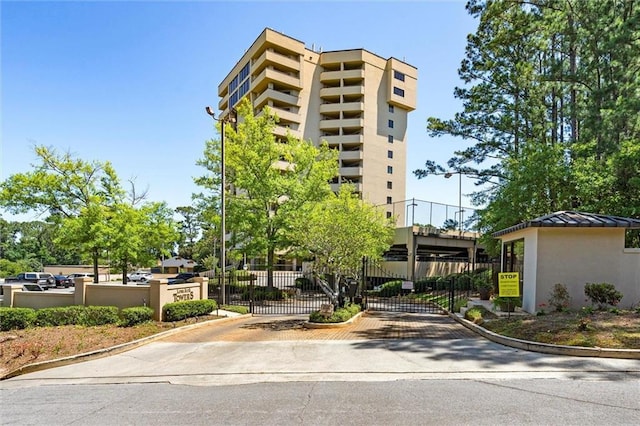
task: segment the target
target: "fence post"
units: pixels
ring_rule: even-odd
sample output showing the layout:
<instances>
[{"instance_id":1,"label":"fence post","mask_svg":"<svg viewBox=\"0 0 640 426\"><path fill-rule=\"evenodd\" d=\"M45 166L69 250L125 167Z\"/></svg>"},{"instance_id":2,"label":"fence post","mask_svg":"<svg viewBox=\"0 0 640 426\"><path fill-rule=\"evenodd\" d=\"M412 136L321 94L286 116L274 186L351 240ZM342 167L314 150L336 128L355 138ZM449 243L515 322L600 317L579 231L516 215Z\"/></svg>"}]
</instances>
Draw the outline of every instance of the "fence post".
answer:
<instances>
[{"instance_id":1,"label":"fence post","mask_svg":"<svg viewBox=\"0 0 640 426\"><path fill-rule=\"evenodd\" d=\"M451 278L449 284L450 287L449 292L449 312L453 312L454 306L454 282L455 278Z\"/></svg>"},{"instance_id":2,"label":"fence post","mask_svg":"<svg viewBox=\"0 0 640 426\"><path fill-rule=\"evenodd\" d=\"M250 282L249 287L249 311L253 316L254 312L254 280L250 279L249 282Z\"/></svg>"},{"instance_id":3,"label":"fence post","mask_svg":"<svg viewBox=\"0 0 640 426\"><path fill-rule=\"evenodd\" d=\"M367 280L366 270L367 258L363 256L362 261L362 274L361 272L362 280L362 295L364 298L364 306L361 306L362 310L365 310L368 303L368 294L367 287L366 282L367 284L366 278Z\"/></svg>"}]
</instances>

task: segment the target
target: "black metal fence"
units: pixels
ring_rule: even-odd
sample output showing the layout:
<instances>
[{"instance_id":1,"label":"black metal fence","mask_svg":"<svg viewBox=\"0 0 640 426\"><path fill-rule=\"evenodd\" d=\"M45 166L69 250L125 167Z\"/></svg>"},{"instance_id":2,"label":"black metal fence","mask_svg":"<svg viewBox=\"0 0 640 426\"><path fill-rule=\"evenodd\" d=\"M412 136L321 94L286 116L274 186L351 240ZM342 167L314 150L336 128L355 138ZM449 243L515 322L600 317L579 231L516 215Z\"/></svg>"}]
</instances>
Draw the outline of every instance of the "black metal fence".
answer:
<instances>
[{"instance_id":1,"label":"black metal fence","mask_svg":"<svg viewBox=\"0 0 640 426\"><path fill-rule=\"evenodd\" d=\"M388 272L376 265L372 264L365 260L363 264L363 299L366 309L380 311L421 312L430 313L440 313L446 310L453 311L457 301L467 299L475 293L474 287L471 278L464 274L454 274L448 277L426 277L412 282L406 277Z\"/></svg>"},{"instance_id":2,"label":"black metal fence","mask_svg":"<svg viewBox=\"0 0 640 426\"><path fill-rule=\"evenodd\" d=\"M320 309L321 305L331 303L329 298L315 282L312 278L299 271L279 271L256 270L252 271L233 271L226 274L224 286L222 284L220 275L209 280L209 297L216 300L219 305L225 304L246 306L252 314L277 314L281 315L296 314L307 314Z\"/></svg>"},{"instance_id":3,"label":"black metal fence","mask_svg":"<svg viewBox=\"0 0 640 426\"><path fill-rule=\"evenodd\" d=\"M219 305L225 304L246 306L253 314L307 314L320 309L322 305L346 301L361 302L366 309L380 311L441 313L443 310L454 311L457 302L478 294L469 273L452 274L446 277L427 277L412 281L405 276L391 273L365 259L363 263L361 278L355 286L352 281L339 286L341 290L333 300L322 289L321 284L311 276L299 271L274 271L260 270L228 272L223 287L220 275L209 280L209 297L216 300Z\"/></svg>"}]
</instances>

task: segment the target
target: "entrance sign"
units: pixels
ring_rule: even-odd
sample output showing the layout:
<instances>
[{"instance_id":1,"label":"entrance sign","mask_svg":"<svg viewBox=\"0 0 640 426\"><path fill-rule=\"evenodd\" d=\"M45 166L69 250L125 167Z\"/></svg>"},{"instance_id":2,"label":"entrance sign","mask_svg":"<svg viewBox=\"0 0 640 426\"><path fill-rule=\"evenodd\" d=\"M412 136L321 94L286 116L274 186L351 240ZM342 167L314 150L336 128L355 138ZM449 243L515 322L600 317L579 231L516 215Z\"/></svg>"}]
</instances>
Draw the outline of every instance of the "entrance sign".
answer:
<instances>
[{"instance_id":1,"label":"entrance sign","mask_svg":"<svg viewBox=\"0 0 640 426\"><path fill-rule=\"evenodd\" d=\"M499 273L498 279L499 287L499 297L520 297L519 276L519 272L506 272L504 273Z\"/></svg>"}]
</instances>

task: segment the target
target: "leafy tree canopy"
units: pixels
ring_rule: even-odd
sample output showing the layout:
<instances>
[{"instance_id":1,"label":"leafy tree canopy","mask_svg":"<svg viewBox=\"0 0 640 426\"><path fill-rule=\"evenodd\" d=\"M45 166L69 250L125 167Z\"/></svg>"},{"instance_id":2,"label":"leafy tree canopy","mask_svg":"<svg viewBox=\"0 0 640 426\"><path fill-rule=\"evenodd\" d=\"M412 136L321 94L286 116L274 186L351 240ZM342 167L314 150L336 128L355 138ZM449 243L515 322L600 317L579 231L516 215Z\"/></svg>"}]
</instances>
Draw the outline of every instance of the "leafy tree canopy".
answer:
<instances>
[{"instance_id":1,"label":"leafy tree canopy","mask_svg":"<svg viewBox=\"0 0 640 426\"><path fill-rule=\"evenodd\" d=\"M640 96L640 8L634 0L577 1L573 0L470 0L466 10L480 21L476 32L469 35L465 56L459 69L462 86L455 89L455 96L461 100L464 108L451 119L428 118L427 128L431 136L453 135L469 141L468 148L455 152L445 167L426 160L425 168L413 171L419 178L448 169L474 176L482 189L473 194L474 203L485 208L478 211L481 229L486 235L525 220L557 210L575 210L634 217L640 216Z\"/></svg>"}]
</instances>

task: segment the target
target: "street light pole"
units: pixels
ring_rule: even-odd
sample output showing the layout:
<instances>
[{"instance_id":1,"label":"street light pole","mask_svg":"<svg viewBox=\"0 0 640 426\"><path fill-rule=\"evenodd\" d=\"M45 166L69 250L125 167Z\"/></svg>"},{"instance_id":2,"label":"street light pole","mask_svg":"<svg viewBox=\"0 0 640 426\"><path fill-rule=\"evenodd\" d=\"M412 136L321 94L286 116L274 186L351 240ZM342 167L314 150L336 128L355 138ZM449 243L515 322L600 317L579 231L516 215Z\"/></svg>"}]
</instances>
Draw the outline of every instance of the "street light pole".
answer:
<instances>
[{"instance_id":1,"label":"street light pole","mask_svg":"<svg viewBox=\"0 0 640 426\"><path fill-rule=\"evenodd\" d=\"M459 176L459 202L458 206L459 208L458 212L459 218L459 233L462 234L462 211L463 213L462 206L462 174L459 170L455 172L448 172L444 174L444 177L448 179L449 178L453 176L453 174L458 174ZM454 217L455 219L455 214Z\"/></svg>"},{"instance_id":2,"label":"street light pole","mask_svg":"<svg viewBox=\"0 0 640 426\"><path fill-rule=\"evenodd\" d=\"M408 204L406 208L406 217L405 221L408 222L408 210L410 206L412 209L411 221L409 224L409 226L413 226L415 221L414 218L415 208L417 205L415 202L415 198L412 198L412 203Z\"/></svg>"},{"instance_id":3,"label":"street light pole","mask_svg":"<svg viewBox=\"0 0 640 426\"><path fill-rule=\"evenodd\" d=\"M221 219L220 223L221 231L220 257L221 273L222 278L220 304L226 304L226 281L226 224L225 220L226 212L226 181L225 158L225 125L228 123L235 123L235 118L233 115L233 110L229 109L229 114L223 118L216 118L214 112L208 105L205 109L207 114L211 116L213 120L218 121L221 125L220 159L221 163L220 169L221 177L220 202L220 211Z\"/></svg>"}]
</instances>

